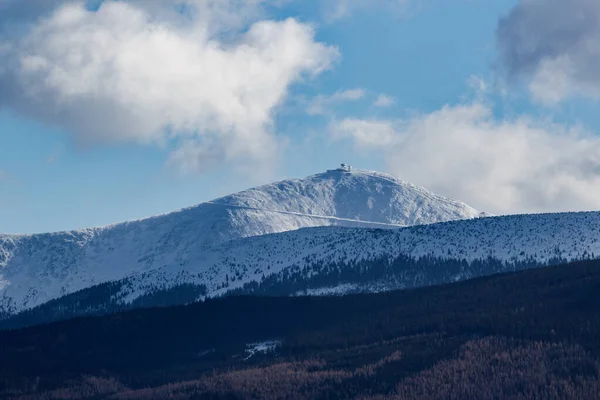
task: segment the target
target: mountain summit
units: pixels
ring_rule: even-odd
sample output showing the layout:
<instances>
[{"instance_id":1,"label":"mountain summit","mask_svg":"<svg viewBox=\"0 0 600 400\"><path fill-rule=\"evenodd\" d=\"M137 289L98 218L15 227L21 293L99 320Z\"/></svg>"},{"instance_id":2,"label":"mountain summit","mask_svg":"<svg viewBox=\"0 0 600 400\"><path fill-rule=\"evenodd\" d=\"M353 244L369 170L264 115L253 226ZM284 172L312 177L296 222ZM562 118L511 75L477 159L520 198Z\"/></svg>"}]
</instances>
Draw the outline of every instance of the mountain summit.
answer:
<instances>
[{"instance_id":1,"label":"mountain summit","mask_svg":"<svg viewBox=\"0 0 600 400\"><path fill-rule=\"evenodd\" d=\"M477 211L463 203L445 198L382 173L350 169L345 167L300 179L286 180L244 191L172 213L110 226L66 232L31 235L0 235L0 317L91 286L124 278L133 274L148 273L159 268L182 269L198 265L202 259L209 257L210 249L231 240L310 227L329 226L387 228L473 218L479 215Z\"/></svg>"},{"instance_id":2,"label":"mountain summit","mask_svg":"<svg viewBox=\"0 0 600 400\"><path fill-rule=\"evenodd\" d=\"M260 213L260 227L256 227L253 220L251 226L260 230L254 233L248 232L239 236L253 236L260 234L286 231L309 226L335 225L348 226L393 227L426 224L479 217L480 213L466 204L434 194L427 190L397 179L392 176L374 171L354 170L344 164L340 168L304 178L286 180L243 191L199 206L204 208L207 204L224 207L232 217L241 211L247 217L252 214Z\"/></svg>"}]
</instances>

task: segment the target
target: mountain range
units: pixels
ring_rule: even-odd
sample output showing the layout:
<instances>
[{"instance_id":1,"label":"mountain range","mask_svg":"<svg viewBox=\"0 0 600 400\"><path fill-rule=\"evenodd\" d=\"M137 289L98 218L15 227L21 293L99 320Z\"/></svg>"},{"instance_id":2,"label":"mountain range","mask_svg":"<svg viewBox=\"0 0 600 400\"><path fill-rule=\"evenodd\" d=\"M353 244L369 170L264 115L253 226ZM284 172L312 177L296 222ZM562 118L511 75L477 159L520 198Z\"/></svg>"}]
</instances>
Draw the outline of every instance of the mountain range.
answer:
<instances>
[{"instance_id":1,"label":"mountain range","mask_svg":"<svg viewBox=\"0 0 600 400\"><path fill-rule=\"evenodd\" d=\"M11 314L88 287L161 268L172 269L187 265L196 266L214 246L236 239L295 230L300 228L325 226L395 228L403 226L478 217L479 212L460 202L448 199L381 173L340 168L303 179L286 180L248 190L176 212L136 221L103 227L56 233L29 235L0 235L0 313Z\"/></svg>"},{"instance_id":2,"label":"mountain range","mask_svg":"<svg viewBox=\"0 0 600 400\"><path fill-rule=\"evenodd\" d=\"M7 326L27 325L86 314L98 314L130 308L188 303L200 299L231 294L303 295L338 294L381 291L433 285L503 272L594 258L600 253L597 228L600 224L600 213L573 213L492 217L460 202L440 196L382 173L341 168L303 179L287 180L248 190L170 214L105 227L50 234L0 236L0 312Z\"/></svg>"}]
</instances>

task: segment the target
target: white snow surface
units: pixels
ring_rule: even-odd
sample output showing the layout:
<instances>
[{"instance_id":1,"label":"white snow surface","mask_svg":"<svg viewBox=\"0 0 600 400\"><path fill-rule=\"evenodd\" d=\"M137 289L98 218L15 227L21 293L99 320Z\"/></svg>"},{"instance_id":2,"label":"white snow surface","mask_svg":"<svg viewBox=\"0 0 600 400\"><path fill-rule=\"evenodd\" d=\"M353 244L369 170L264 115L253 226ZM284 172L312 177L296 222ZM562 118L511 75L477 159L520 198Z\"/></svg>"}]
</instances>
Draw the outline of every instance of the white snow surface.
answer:
<instances>
[{"instance_id":1,"label":"white snow surface","mask_svg":"<svg viewBox=\"0 0 600 400\"><path fill-rule=\"evenodd\" d=\"M308 275L312 274L311 265L344 262L368 261L383 258L393 259L400 255L407 255L417 258L426 256L471 261L492 258L505 262L509 272L512 263L529 260L544 264L558 258L568 261L590 259L600 256L600 212L582 212L494 217L410 227L394 230L352 229L335 227L313 228L228 242L201 255L180 268L163 267L146 274L130 277L129 282L132 286L124 300L131 301L139 296L157 289L166 289L182 283L195 283L207 285L209 296L220 296L249 282L260 282L264 276L281 272L287 269L309 267ZM314 289L307 294L338 294L357 291L353 285L342 285L342 287ZM387 289L383 286L363 288L363 291L377 292ZM473 277L469 276L456 276L456 281Z\"/></svg>"},{"instance_id":2,"label":"white snow surface","mask_svg":"<svg viewBox=\"0 0 600 400\"><path fill-rule=\"evenodd\" d=\"M247 344L245 351L247 355L244 360L248 360L255 355L261 353L269 353L274 351L281 345L281 341L277 340L269 340L267 341Z\"/></svg>"},{"instance_id":3,"label":"white snow surface","mask_svg":"<svg viewBox=\"0 0 600 400\"><path fill-rule=\"evenodd\" d=\"M169 214L109 226L65 232L29 235L0 235L0 314L17 312L94 285L131 276L155 276L156 282L145 281L139 285L159 286L165 281L179 275L179 280L199 275L215 278L227 274L219 269L224 260L238 259L253 265L268 256L260 248L267 247L269 252L276 252L281 260L292 260L305 252L314 256L321 251L319 246L309 249L313 236L322 242L332 243L348 240L360 231L333 230L301 231L295 236L266 236L263 241L249 242L247 247L236 239L296 230L301 228L326 226L335 227L389 228L475 218L483 214L460 202L436 195L424 189L378 172L356 170L350 171L332 170L303 179L287 180L251 189ZM268 244L280 242L293 247L287 255ZM288 241L299 240L298 247Z\"/></svg>"},{"instance_id":4,"label":"white snow surface","mask_svg":"<svg viewBox=\"0 0 600 400\"><path fill-rule=\"evenodd\" d=\"M384 258L393 259L399 255L407 255L415 257L431 256L448 259L474 260L492 258L507 262L507 272L513 262L534 260L542 264L557 258L572 260L595 258L600 254L600 212L547 214L482 218L389 230L333 227L310 228L231 241L204 251L190 251L173 262L157 268L129 274L127 288L120 298L121 302L128 302L157 289L167 289L183 283L203 284L207 286L209 296L219 296L250 282L260 282L263 278L286 270L308 267L307 277L319 270L311 270L311 265L341 262L369 261ZM17 311L49 300L47 286L34 287L29 297L13 296L13 306ZM317 289L308 294L340 294L340 288L355 292L355 287ZM66 286L79 281L76 274L61 280ZM385 284L375 287L363 288L363 292L386 290ZM456 276L456 280L466 279L473 276ZM162 261L172 255L158 255Z\"/></svg>"}]
</instances>

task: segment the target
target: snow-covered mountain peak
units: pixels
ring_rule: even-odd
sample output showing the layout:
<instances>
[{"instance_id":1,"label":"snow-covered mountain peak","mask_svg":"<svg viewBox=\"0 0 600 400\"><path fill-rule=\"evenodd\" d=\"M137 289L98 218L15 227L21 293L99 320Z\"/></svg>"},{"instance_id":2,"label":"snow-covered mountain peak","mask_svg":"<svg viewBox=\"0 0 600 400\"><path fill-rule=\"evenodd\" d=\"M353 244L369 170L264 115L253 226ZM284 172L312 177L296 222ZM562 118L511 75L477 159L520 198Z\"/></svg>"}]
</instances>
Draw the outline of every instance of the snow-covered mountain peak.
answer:
<instances>
[{"instance_id":1,"label":"snow-covered mountain peak","mask_svg":"<svg viewBox=\"0 0 600 400\"><path fill-rule=\"evenodd\" d=\"M218 245L232 240L311 227L336 226L359 228L389 228L475 218L480 213L465 204L436 195L426 190L381 173L343 168L299 179L289 179L247 190L169 214L104 227L65 232L30 235L0 235L0 314L16 308L24 308L93 285L122 278L135 273L145 273L160 268L183 268L205 256Z\"/></svg>"},{"instance_id":2,"label":"snow-covered mountain peak","mask_svg":"<svg viewBox=\"0 0 600 400\"><path fill-rule=\"evenodd\" d=\"M300 179L290 179L243 191L239 193L214 200L211 204L250 209L257 209L273 212L288 212L321 217L325 216L347 220L404 226L473 218L480 216L479 212L463 203L437 195L425 189L400 180L390 175L374 171L339 168Z\"/></svg>"}]
</instances>

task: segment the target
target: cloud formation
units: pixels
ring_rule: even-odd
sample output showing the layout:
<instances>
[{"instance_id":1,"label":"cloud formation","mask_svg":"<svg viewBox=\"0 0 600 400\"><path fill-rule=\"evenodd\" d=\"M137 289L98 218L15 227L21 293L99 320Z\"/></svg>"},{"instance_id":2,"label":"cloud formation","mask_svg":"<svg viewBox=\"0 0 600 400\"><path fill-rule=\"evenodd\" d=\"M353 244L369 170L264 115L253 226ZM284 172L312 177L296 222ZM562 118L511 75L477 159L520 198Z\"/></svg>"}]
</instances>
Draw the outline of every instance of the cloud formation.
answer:
<instances>
[{"instance_id":1,"label":"cloud formation","mask_svg":"<svg viewBox=\"0 0 600 400\"><path fill-rule=\"evenodd\" d=\"M398 12L404 11L410 0L328 0L322 2L322 5L326 21L331 22L335 22L349 17L359 10L369 7L386 7L393 11Z\"/></svg>"},{"instance_id":2,"label":"cloud formation","mask_svg":"<svg viewBox=\"0 0 600 400\"><path fill-rule=\"evenodd\" d=\"M379 153L385 158L389 171L400 178L426 187L436 192L464 201L480 210L495 213L545 212L600 209L600 138L575 129L568 129L562 126L536 123L526 118L509 121L499 121L494 118L491 108L483 103L476 102L468 105L447 106L440 110L403 121L347 119L333 122L331 126L332 137L336 140L348 139L353 141L358 149Z\"/></svg>"},{"instance_id":3,"label":"cloud formation","mask_svg":"<svg viewBox=\"0 0 600 400\"><path fill-rule=\"evenodd\" d=\"M384 94L380 94L374 102L373 104L376 108L377 107L383 108L392 106L395 102L395 98Z\"/></svg>"},{"instance_id":4,"label":"cloud formation","mask_svg":"<svg viewBox=\"0 0 600 400\"><path fill-rule=\"evenodd\" d=\"M170 159L190 170L202 171L225 161L249 161L259 164L269 163L278 145L273 130L273 114L285 99L291 84L326 70L338 55L336 49L315 41L313 28L293 19L248 21L262 1L212 0L182 2L187 8L177 8L165 0L132 0L128 1L105 1L98 9L90 10L81 1L67 2L32 19L33 23L20 38L9 35L0 38L0 56L6 61L0 68L0 106L11 108L27 116L62 127L78 141L84 143L110 142L175 143L176 149Z\"/></svg>"},{"instance_id":5,"label":"cloud formation","mask_svg":"<svg viewBox=\"0 0 600 400\"><path fill-rule=\"evenodd\" d=\"M30 0L26 1L18 0L0 0L0 26L28 21L34 20L37 18L50 12L66 2L65 0Z\"/></svg>"},{"instance_id":6,"label":"cloud formation","mask_svg":"<svg viewBox=\"0 0 600 400\"><path fill-rule=\"evenodd\" d=\"M596 99L600 98L600 19L600 3L596 0L521 0L507 16L500 20L497 30L497 42L499 53L499 61L510 80L526 80L532 97L537 101L548 104L555 104L569 97L582 96Z\"/></svg>"},{"instance_id":7,"label":"cloud formation","mask_svg":"<svg viewBox=\"0 0 600 400\"><path fill-rule=\"evenodd\" d=\"M363 98L366 93L363 89L355 88L356 89L342 90L338 91L331 95L319 95L311 100L306 110L307 114L314 116L317 115L327 115L331 113L331 108L341 103L352 101L357 101Z\"/></svg>"}]
</instances>

